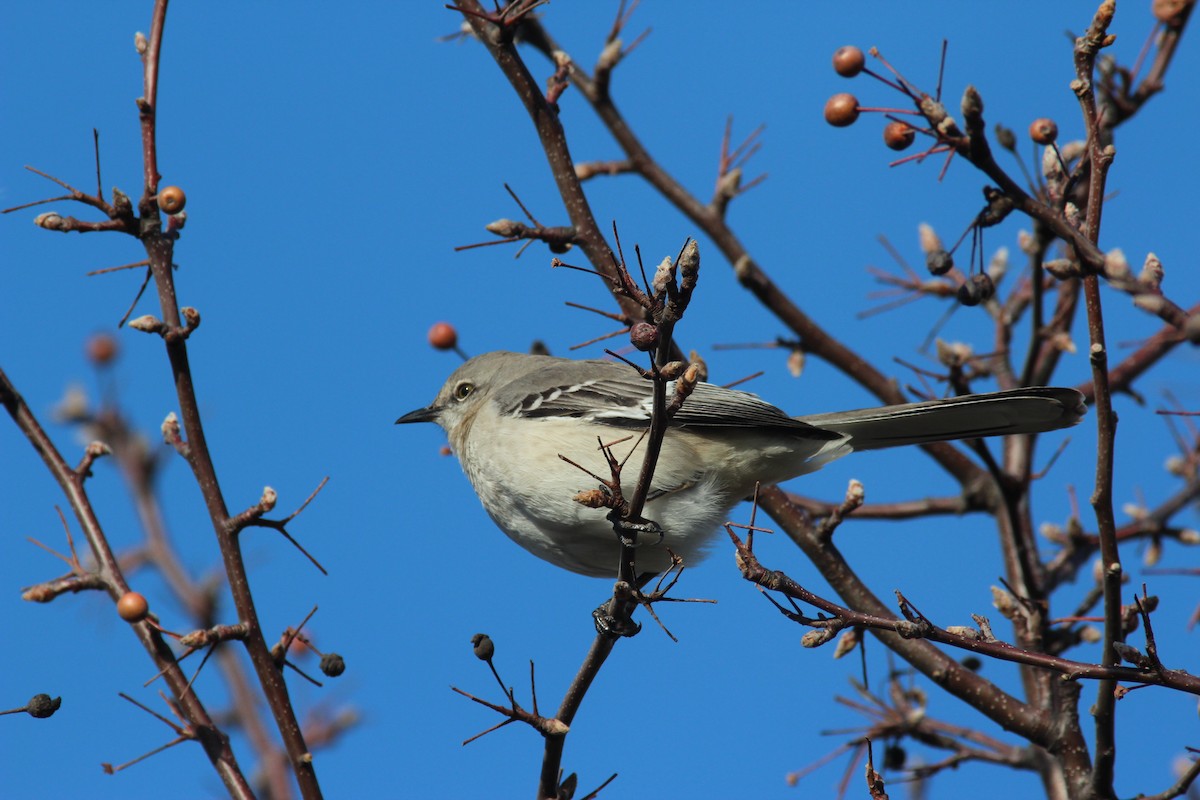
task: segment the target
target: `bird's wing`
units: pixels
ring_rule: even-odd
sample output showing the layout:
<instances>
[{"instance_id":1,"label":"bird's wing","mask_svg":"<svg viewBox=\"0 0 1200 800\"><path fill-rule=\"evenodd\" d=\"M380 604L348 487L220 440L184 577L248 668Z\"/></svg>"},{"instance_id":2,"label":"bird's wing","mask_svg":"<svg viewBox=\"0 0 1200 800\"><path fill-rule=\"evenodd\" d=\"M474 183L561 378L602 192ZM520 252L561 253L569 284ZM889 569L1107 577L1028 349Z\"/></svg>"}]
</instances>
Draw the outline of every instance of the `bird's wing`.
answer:
<instances>
[{"instance_id":1,"label":"bird's wing","mask_svg":"<svg viewBox=\"0 0 1200 800\"><path fill-rule=\"evenodd\" d=\"M643 427L650 421L653 405L653 385L630 368L604 361L583 361L564 379L561 368L546 371L545 380L537 373L522 377L521 383L527 386L531 381L541 389L501 400L502 413L525 418L554 417L571 417L618 427ZM799 433L829 440L840 438L839 432L821 430L789 416L783 411L752 394L701 382L673 416L670 423L673 427L772 428L791 435ZM674 382L668 385L667 400L669 404L674 392Z\"/></svg>"}]
</instances>

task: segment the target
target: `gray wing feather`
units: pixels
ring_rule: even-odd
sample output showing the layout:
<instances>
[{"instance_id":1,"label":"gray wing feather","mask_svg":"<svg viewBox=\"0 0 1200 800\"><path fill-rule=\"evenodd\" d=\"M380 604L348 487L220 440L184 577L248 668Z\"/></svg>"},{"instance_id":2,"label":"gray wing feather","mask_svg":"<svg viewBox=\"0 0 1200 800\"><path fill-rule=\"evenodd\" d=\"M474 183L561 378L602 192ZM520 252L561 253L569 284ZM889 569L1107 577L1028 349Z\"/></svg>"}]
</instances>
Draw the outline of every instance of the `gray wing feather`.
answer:
<instances>
[{"instance_id":1,"label":"gray wing feather","mask_svg":"<svg viewBox=\"0 0 1200 800\"><path fill-rule=\"evenodd\" d=\"M650 419L653 399L651 381L640 378L631 368L606 361L576 361L572 372L565 381L560 367L556 365L546 377L554 376L550 382L539 381L538 372L527 376L533 385L542 386L541 390L501 401L504 412L516 416L531 418L546 417L574 417L617 427L644 427ZM752 394L701 382L672 418L672 427L775 428L782 434L805 433L821 439L840 439L841 433L817 430ZM668 388L668 402L675 388L672 383Z\"/></svg>"}]
</instances>

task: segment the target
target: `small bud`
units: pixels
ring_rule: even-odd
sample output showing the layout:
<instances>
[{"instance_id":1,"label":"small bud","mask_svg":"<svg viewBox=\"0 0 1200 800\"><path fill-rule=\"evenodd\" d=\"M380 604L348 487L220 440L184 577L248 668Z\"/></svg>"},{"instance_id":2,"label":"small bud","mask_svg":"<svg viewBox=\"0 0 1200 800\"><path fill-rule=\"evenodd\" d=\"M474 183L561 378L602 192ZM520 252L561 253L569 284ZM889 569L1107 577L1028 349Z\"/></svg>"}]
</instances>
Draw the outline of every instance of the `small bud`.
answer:
<instances>
[{"instance_id":1,"label":"small bud","mask_svg":"<svg viewBox=\"0 0 1200 800\"><path fill-rule=\"evenodd\" d=\"M805 364L806 358L805 352L799 347L790 349L787 360L787 369L793 378L801 378Z\"/></svg>"},{"instance_id":2,"label":"small bud","mask_svg":"<svg viewBox=\"0 0 1200 800\"><path fill-rule=\"evenodd\" d=\"M1138 280L1155 290L1160 288L1164 276L1163 265L1154 253L1148 253Z\"/></svg>"},{"instance_id":3,"label":"small bud","mask_svg":"<svg viewBox=\"0 0 1200 800\"><path fill-rule=\"evenodd\" d=\"M1166 308L1167 302L1163 296L1158 294L1148 294L1136 294L1133 299L1133 304L1137 307L1152 314L1160 314Z\"/></svg>"},{"instance_id":4,"label":"small bud","mask_svg":"<svg viewBox=\"0 0 1200 800\"><path fill-rule=\"evenodd\" d=\"M539 728L542 733L548 736L565 736L570 730L568 725L557 719L545 719Z\"/></svg>"},{"instance_id":5,"label":"small bud","mask_svg":"<svg viewBox=\"0 0 1200 800\"><path fill-rule=\"evenodd\" d=\"M113 187L112 192L112 204L118 217L125 217L133 215L133 204L131 199L122 191L118 187Z\"/></svg>"},{"instance_id":6,"label":"small bud","mask_svg":"<svg viewBox=\"0 0 1200 800\"><path fill-rule=\"evenodd\" d=\"M117 613L124 620L131 623L143 621L148 615L148 603L145 597L137 592L129 591L122 595L117 602Z\"/></svg>"},{"instance_id":7,"label":"small bud","mask_svg":"<svg viewBox=\"0 0 1200 800\"><path fill-rule=\"evenodd\" d=\"M673 361L659 368L659 372L665 380L669 381L678 379L681 376L688 365L681 361Z\"/></svg>"},{"instance_id":8,"label":"small bud","mask_svg":"<svg viewBox=\"0 0 1200 800\"><path fill-rule=\"evenodd\" d=\"M1108 279L1116 283L1120 283L1131 279L1131 271L1125 255L1122 249L1115 248L1104 254L1104 272Z\"/></svg>"},{"instance_id":9,"label":"small bud","mask_svg":"<svg viewBox=\"0 0 1200 800\"><path fill-rule=\"evenodd\" d=\"M1193 529L1183 529L1178 533L1177 538L1181 544L1192 545L1200 544L1200 531Z\"/></svg>"},{"instance_id":10,"label":"small bud","mask_svg":"<svg viewBox=\"0 0 1200 800\"><path fill-rule=\"evenodd\" d=\"M27 713L34 718L43 719L51 716L61 707L61 697L56 697L52 698L46 694L37 694L31 698L26 707Z\"/></svg>"},{"instance_id":11,"label":"small bud","mask_svg":"<svg viewBox=\"0 0 1200 800\"><path fill-rule=\"evenodd\" d=\"M1042 161L1042 172L1047 181L1053 184L1059 184L1065 177L1062 170L1062 165L1059 158L1059 154L1052 148L1046 148L1043 154Z\"/></svg>"},{"instance_id":12,"label":"small bud","mask_svg":"<svg viewBox=\"0 0 1200 800\"><path fill-rule=\"evenodd\" d=\"M936 357L938 362L945 367L954 369L963 367L973 355L973 348L968 344L960 342L947 342L938 338L935 343Z\"/></svg>"},{"instance_id":13,"label":"small bud","mask_svg":"<svg viewBox=\"0 0 1200 800\"><path fill-rule=\"evenodd\" d=\"M1103 637L1101 630L1094 626L1088 625L1081 628L1079 632L1080 640L1085 643L1094 644L1101 641Z\"/></svg>"},{"instance_id":14,"label":"small bud","mask_svg":"<svg viewBox=\"0 0 1200 800\"><path fill-rule=\"evenodd\" d=\"M857 99L854 95L847 93L840 93L832 96L827 102L824 109L824 116L827 123L836 127L845 127L853 124L860 114Z\"/></svg>"},{"instance_id":15,"label":"small bud","mask_svg":"<svg viewBox=\"0 0 1200 800\"><path fill-rule=\"evenodd\" d=\"M659 264L656 270L652 283L652 288L653 294L658 295L667 291L667 287L675 281L675 264L673 259L669 257L665 257Z\"/></svg>"},{"instance_id":16,"label":"small bud","mask_svg":"<svg viewBox=\"0 0 1200 800\"><path fill-rule=\"evenodd\" d=\"M132 320L128 323L130 328L143 332L152 333L160 331L162 324L155 316L147 314Z\"/></svg>"},{"instance_id":17,"label":"small bud","mask_svg":"<svg viewBox=\"0 0 1200 800\"><path fill-rule=\"evenodd\" d=\"M1017 612L1017 606L1015 598L1007 591L992 585L991 590L994 607L1006 617L1011 619Z\"/></svg>"},{"instance_id":18,"label":"small bud","mask_svg":"<svg viewBox=\"0 0 1200 800\"><path fill-rule=\"evenodd\" d=\"M856 628L852 627L843 631L839 638L834 650L833 655L833 659L839 659L855 650L861 638L861 632Z\"/></svg>"},{"instance_id":19,"label":"small bud","mask_svg":"<svg viewBox=\"0 0 1200 800\"><path fill-rule=\"evenodd\" d=\"M107 444L100 441L93 441L86 446L86 453L93 458L97 458L112 454L112 448Z\"/></svg>"},{"instance_id":20,"label":"small bud","mask_svg":"<svg viewBox=\"0 0 1200 800\"><path fill-rule=\"evenodd\" d=\"M42 228L49 230L57 230L61 229L63 222L63 218L57 212L46 212L35 217L34 224Z\"/></svg>"},{"instance_id":21,"label":"small bud","mask_svg":"<svg viewBox=\"0 0 1200 800\"><path fill-rule=\"evenodd\" d=\"M694 350L690 350L688 358L689 362L689 366L693 365L697 367L699 381L706 381L708 378L708 370L706 361Z\"/></svg>"},{"instance_id":22,"label":"small bud","mask_svg":"<svg viewBox=\"0 0 1200 800\"><path fill-rule=\"evenodd\" d=\"M186 327L190 330L195 330L199 326L201 319L200 313L194 307L184 306L180 311Z\"/></svg>"},{"instance_id":23,"label":"small bud","mask_svg":"<svg viewBox=\"0 0 1200 800\"><path fill-rule=\"evenodd\" d=\"M1159 537L1153 537L1149 542L1143 554L1143 565L1147 567L1153 567L1157 565L1161 559L1163 547Z\"/></svg>"},{"instance_id":24,"label":"small bud","mask_svg":"<svg viewBox=\"0 0 1200 800\"><path fill-rule=\"evenodd\" d=\"M1135 647L1124 642L1118 641L1114 641L1111 646L1121 659L1140 668L1147 669L1151 668L1153 664L1152 660Z\"/></svg>"},{"instance_id":25,"label":"small bud","mask_svg":"<svg viewBox=\"0 0 1200 800\"><path fill-rule=\"evenodd\" d=\"M169 412L160 427L163 438L166 443L170 444L179 440L180 436L180 427L178 419L174 412Z\"/></svg>"},{"instance_id":26,"label":"small bud","mask_svg":"<svg viewBox=\"0 0 1200 800\"><path fill-rule=\"evenodd\" d=\"M330 677L337 677L343 674L345 670L345 665L344 658L336 653L327 653L321 657L319 666L322 673Z\"/></svg>"},{"instance_id":27,"label":"small bud","mask_svg":"<svg viewBox=\"0 0 1200 800\"><path fill-rule=\"evenodd\" d=\"M998 283L1002 280L1006 273L1008 268L1009 254L1008 248L1001 246L994 254L987 268L987 274L994 283Z\"/></svg>"},{"instance_id":28,"label":"small bud","mask_svg":"<svg viewBox=\"0 0 1200 800\"><path fill-rule=\"evenodd\" d=\"M983 115L984 105L981 96L976 88L972 85L968 85L964 91L963 95L960 102L960 109L964 117L979 116Z\"/></svg>"},{"instance_id":29,"label":"small bud","mask_svg":"<svg viewBox=\"0 0 1200 800\"><path fill-rule=\"evenodd\" d=\"M825 644L834 638L838 634L832 628L819 628L808 631L801 638L801 645L806 648L815 648Z\"/></svg>"},{"instance_id":30,"label":"small bud","mask_svg":"<svg viewBox=\"0 0 1200 800\"><path fill-rule=\"evenodd\" d=\"M1032 233L1023 229L1018 232L1017 239L1019 249L1027 255L1033 255L1037 252L1038 248L1037 240Z\"/></svg>"},{"instance_id":31,"label":"small bud","mask_svg":"<svg viewBox=\"0 0 1200 800\"><path fill-rule=\"evenodd\" d=\"M259 507L265 512L273 510L277 502L277 492L271 486L266 486L263 490L259 503Z\"/></svg>"},{"instance_id":32,"label":"small bud","mask_svg":"<svg viewBox=\"0 0 1200 800\"><path fill-rule=\"evenodd\" d=\"M862 482L857 479L851 479L848 484L847 490L845 495L844 506L855 509L861 506L865 499L865 488Z\"/></svg>"},{"instance_id":33,"label":"small bud","mask_svg":"<svg viewBox=\"0 0 1200 800\"><path fill-rule=\"evenodd\" d=\"M1170 474L1177 477L1186 477L1188 465L1188 460L1178 455L1173 455L1166 458L1164 465L1164 469Z\"/></svg>"},{"instance_id":34,"label":"small bud","mask_svg":"<svg viewBox=\"0 0 1200 800\"><path fill-rule=\"evenodd\" d=\"M716 185L715 194L721 198L730 199L736 196L740 187L743 174L741 167L735 167L720 177Z\"/></svg>"},{"instance_id":35,"label":"small bud","mask_svg":"<svg viewBox=\"0 0 1200 800\"><path fill-rule=\"evenodd\" d=\"M1050 337L1049 344L1062 352L1074 354L1077 350L1075 343L1069 333L1065 331L1058 331Z\"/></svg>"},{"instance_id":36,"label":"small bud","mask_svg":"<svg viewBox=\"0 0 1200 800\"><path fill-rule=\"evenodd\" d=\"M1046 271L1058 280L1065 280L1080 277L1081 273L1078 265L1074 260L1065 259L1052 259L1044 262L1043 266Z\"/></svg>"},{"instance_id":37,"label":"small bud","mask_svg":"<svg viewBox=\"0 0 1200 800\"><path fill-rule=\"evenodd\" d=\"M982 635L976 628L969 626L947 626L945 629L947 633L959 636L972 641L976 641L982 639Z\"/></svg>"},{"instance_id":38,"label":"small bud","mask_svg":"<svg viewBox=\"0 0 1200 800\"><path fill-rule=\"evenodd\" d=\"M653 351L657 346L659 341L659 329L657 325L643 321L635 323L630 330L630 342L638 351L647 352Z\"/></svg>"},{"instance_id":39,"label":"small bud","mask_svg":"<svg viewBox=\"0 0 1200 800\"><path fill-rule=\"evenodd\" d=\"M1047 540L1056 544L1065 544L1070 540L1062 527L1054 523L1046 522L1041 525L1039 529L1040 534Z\"/></svg>"},{"instance_id":40,"label":"small bud","mask_svg":"<svg viewBox=\"0 0 1200 800\"><path fill-rule=\"evenodd\" d=\"M528 230L524 224L507 218L503 218L494 221L486 225L485 229L489 232L502 237L509 238L519 236Z\"/></svg>"},{"instance_id":41,"label":"small bud","mask_svg":"<svg viewBox=\"0 0 1200 800\"><path fill-rule=\"evenodd\" d=\"M1010 129L998 123L995 125L995 137L998 144L1003 148L1011 152L1015 152L1016 142L1016 138L1014 132Z\"/></svg>"},{"instance_id":42,"label":"small bud","mask_svg":"<svg viewBox=\"0 0 1200 800\"><path fill-rule=\"evenodd\" d=\"M471 641L473 648L473 652L478 659L484 661L489 661L493 658L495 650L494 644L488 635L482 633L478 633L471 636Z\"/></svg>"},{"instance_id":43,"label":"small bud","mask_svg":"<svg viewBox=\"0 0 1200 800\"><path fill-rule=\"evenodd\" d=\"M144 56L148 50L148 42L146 36L141 32L136 32L134 37L135 51L140 55Z\"/></svg>"},{"instance_id":44,"label":"small bud","mask_svg":"<svg viewBox=\"0 0 1200 800\"><path fill-rule=\"evenodd\" d=\"M67 423L86 421L90 416L87 396L83 388L77 385L69 385L66 390L63 397L53 411L55 419Z\"/></svg>"},{"instance_id":45,"label":"small bud","mask_svg":"<svg viewBox=\"0 0 1200 800\"><path fill-rule=\"evenodd\" d=\"M927 253L933 250L940 250L944 249L942 242L932 227L926 223L920 223L918 228L920 248Z\"/></svg>"},{"instance_id":46,"label":"small bud","mask_svg":"<svg viewBox=\"0 0 1200 800\"><path fill-rule=\"evenodd\" d=\"M573 500L577 503L589 508L603 508L607 506L608 500L608 496L602 491L598 489L591 489L582 491L574 495Z\"/></svg>"},{"instance_id":47,"label":"small bud","mask_svg":"<svg viewBox=\"0 0 1200 800\"><path fill-rule=\"evenodd\" d=\"M610 70L615 67L622 57L623 41L619 38L613 38L603 49L597 61L596 70Z\"/></svg>"}]
</instances>

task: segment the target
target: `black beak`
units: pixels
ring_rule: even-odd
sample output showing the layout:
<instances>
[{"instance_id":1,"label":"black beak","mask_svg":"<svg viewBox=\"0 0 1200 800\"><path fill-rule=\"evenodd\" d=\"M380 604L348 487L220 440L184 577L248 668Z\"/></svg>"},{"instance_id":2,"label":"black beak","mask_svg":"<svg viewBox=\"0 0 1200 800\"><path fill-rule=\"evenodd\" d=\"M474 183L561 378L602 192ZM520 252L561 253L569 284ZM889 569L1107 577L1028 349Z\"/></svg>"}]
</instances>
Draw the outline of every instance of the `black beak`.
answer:
<instances>
[{"instance_id":1,"label":"black beak","mask_svg":"<svg viewBox=\"0 0 1200 800\"><path fill-rule=\"evenodd\" d=\"M436 421L437 415L437 409L432 406L418 409L405 414L396 420L394 424L401 424L419 422L432 422Z\"/></svg>"}]
</instances>

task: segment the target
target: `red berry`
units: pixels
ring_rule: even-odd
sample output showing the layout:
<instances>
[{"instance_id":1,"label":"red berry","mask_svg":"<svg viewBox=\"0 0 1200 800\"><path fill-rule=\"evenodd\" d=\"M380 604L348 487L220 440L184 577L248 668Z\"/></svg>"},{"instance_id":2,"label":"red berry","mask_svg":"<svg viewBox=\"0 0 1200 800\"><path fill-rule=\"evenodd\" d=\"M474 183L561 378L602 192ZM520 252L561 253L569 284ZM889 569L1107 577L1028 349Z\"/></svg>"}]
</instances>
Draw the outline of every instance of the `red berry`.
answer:
<instances>
[{"instance_id":1,"label":"red berry","mask_svg":"<svg viewBox=\"0 0 1200 800\"><path fill-rule=\"evenodd\" d=\"M106 365L115 359L118 349L116 340L110 334L96 334L87 341L85 349L87 358L96 365Z\"/></svg>"},{"instance_id":2,"label":"red berry","mask_svg":"<svg viewBox=\"0 0 1200 800\"><path fill-rule=\"evenodd\" d=\"M144 596L137 592L130 591L125 593L117 602L117 611L120 617L128 622L140 622L148 616L148 602Z\"/></svg>"},{"instance_id":3,"label":"red berry","mask_svg":"<svg viewBox=\"0 0 1200 800\"><path fill-rule=\"evenodd\" d=\"M915 130L904 122L892 121L884 128L883 137L886 146L895 151L902 151L911 146L915 138Z\"/></svg>"},{"instance_id":4,"label":"red berry","mask_svg":"<svg viewBox=\"0 0 1200 800\"><path fill-rule=\"evenodd\" d=\"M1048 145L1052 143L1056 140L1058 132L1057 126L1055 122L1048 118L1038 118L1030 125L1029 132L1030 138L1036 143L1040 145Z\"/></svg>"},{"instance_id":5,"label":"red berry","mask_svg":"<svg viewBox=\"0 0 1200 800\"><path fill-rule=\"evenodd\" d=\"M436 349L441 350L447 350L454 349L457 345L457 333L455 328L451 324L444 322L439 322L430 327L428 334L428 340L430 345Z\"/></svg>"},{"instance_id":6,"label":"red berry","mask_svg":"<svg viewBox=\"0 0 1200 800\"><path fill-rule=\"evenodd\" d=\"M842 46L834 53L832 61L835 71L840 75L847 78L857 76L865 67L865 56L860 48L853 46Z\"/></svg>"},{"instance_id":7,"label":"red berry","mask_svg":"<svg viewBox=\"0 0 1200 800\"><path fill-rule=\"evenodd\" d=\"M847 93L840 93L832 96L825 104L824 115L827 122L836 127L845 127L854 123L859 116L858 101L854 95Z\"/></svg>"},{"instance_id":8,"label":"red berry","mask_svg":"<svg viewBox=\"0 0 1200 800\"><path fill-rule=\"evenodd\" d=\"M180 187L176 186L169 186L160 190L158 194L158 204L161 210L169 214L174 214L183 210L186 204L186 195Z\"/></svg>"}]
</instances>

